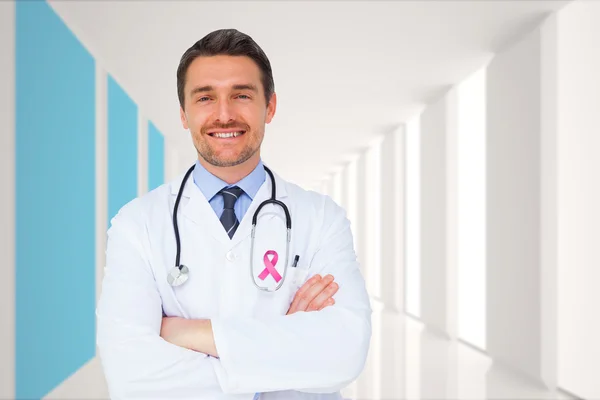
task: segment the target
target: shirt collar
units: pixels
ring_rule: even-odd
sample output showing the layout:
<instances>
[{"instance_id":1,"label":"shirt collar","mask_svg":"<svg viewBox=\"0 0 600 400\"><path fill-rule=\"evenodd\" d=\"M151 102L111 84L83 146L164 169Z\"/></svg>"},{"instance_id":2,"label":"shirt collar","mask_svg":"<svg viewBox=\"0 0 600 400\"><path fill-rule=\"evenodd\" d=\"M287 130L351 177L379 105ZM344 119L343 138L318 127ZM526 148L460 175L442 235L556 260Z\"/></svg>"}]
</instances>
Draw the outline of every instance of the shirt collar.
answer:
<instances>
[{"instance_id":1,"label":"shirt collar","mask_svg":"<svg viewBox=\"0 0 600 400\"><path fill-rule=\"evenodd\" d=\"M256 194L266 179L266 173L261 159L255 169L248 175L238 182L230 185L225 182L208 171L207 171L197 159L193 173L194 182L202 192L209 202L222 188L227 187L238 186L253 200Z\"/></svg>"}]
</instances>

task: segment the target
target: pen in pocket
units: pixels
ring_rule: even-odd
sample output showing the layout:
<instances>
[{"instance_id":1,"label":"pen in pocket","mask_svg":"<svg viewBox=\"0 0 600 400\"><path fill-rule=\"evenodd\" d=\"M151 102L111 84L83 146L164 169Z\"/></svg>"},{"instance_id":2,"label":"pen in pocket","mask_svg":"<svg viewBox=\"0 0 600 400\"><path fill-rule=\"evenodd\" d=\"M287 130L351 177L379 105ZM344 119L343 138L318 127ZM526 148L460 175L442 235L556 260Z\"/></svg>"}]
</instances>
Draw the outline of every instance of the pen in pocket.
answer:
<instances>
[{"instance_id":1,"label":"pen in pocket","mask_svg":"<svg viewBox=\"0 0 600 400\"><path fill-rule=\"evenodd\" d=\"M299 255L296 255L294 259L294 261L292 265L293 268L296 268L299 260Z\"/></svg>"}]
</instances>

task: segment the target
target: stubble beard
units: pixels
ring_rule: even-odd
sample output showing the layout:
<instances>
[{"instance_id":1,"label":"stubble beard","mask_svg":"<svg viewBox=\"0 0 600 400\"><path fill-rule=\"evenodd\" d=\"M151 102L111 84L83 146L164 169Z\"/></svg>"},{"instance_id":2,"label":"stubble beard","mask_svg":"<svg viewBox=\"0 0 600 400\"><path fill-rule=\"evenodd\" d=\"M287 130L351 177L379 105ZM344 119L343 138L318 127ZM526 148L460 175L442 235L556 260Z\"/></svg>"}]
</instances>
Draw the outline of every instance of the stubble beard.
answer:
<instances>
[{"instance_id":1,"label":"stubble beard","mask_svg":"<svg viewBox=\"0 0 600 400\"><path fill-rule=\"evenodd\" d=\"M261 144L260 140L257 146L254 149L251 144L247 144L246 146L235 160L224 160L219 158L215 153L211 147L204 141L199 141L199 143L195 146L198 154L201 157L207 162L212 165L216 167L231 167L239 165L249 160L259 149ZM249 135L249 132L244 133Z\"/></svg>"}]
</instances>

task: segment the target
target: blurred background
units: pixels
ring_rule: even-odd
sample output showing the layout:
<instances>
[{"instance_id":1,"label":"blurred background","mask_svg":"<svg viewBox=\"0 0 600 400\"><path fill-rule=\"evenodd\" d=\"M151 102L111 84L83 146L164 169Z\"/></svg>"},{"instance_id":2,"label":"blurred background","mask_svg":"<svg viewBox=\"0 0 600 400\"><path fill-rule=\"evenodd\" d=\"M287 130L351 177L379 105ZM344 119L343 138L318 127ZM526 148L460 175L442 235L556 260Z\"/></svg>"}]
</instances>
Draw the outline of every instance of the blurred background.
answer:
<instances>
[{"instance_id":1,"label":"blurred background","mask_svg":"<svg viewBox=\"0 0 600 400\"><path fill-rule=\"evenodd\" d=\"M0 178L5 190L0 209L1 281L0 398L108 398L108 393L95 348L95 306L103 273L105 236L110 219L122 205L184 172L197 157L188 134L180 125L175 71L183 51L212 30L234 27L252 36L268 55L273 67L279 109L263 143L263 160L286 179L330 196L347 210L374 311L372 344L364 372L343 394L352 399L574 399L600 399L600 178L600 1L464 1L334 2L76 1L0 1Z\"/></svg>"}]
</instances>

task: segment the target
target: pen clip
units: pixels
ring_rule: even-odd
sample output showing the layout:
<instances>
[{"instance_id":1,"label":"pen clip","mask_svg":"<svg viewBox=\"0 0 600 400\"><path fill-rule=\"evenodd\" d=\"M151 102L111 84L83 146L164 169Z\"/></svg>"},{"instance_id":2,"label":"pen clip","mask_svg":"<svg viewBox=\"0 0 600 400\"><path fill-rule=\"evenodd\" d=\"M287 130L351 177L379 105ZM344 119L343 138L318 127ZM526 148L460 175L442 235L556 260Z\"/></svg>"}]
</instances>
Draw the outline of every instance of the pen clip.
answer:
<instances>
[{"instance_id":1,"label":"pen clip","mask_svg":"<svg viewBox=\"0 0 600 400\"><path fill-rule=\"evenodd\" d=\"M299 255L296 255L294 259L294 261L292 265L293 268L296 268L300 257Z\"/></svg>"}]
</instances>

